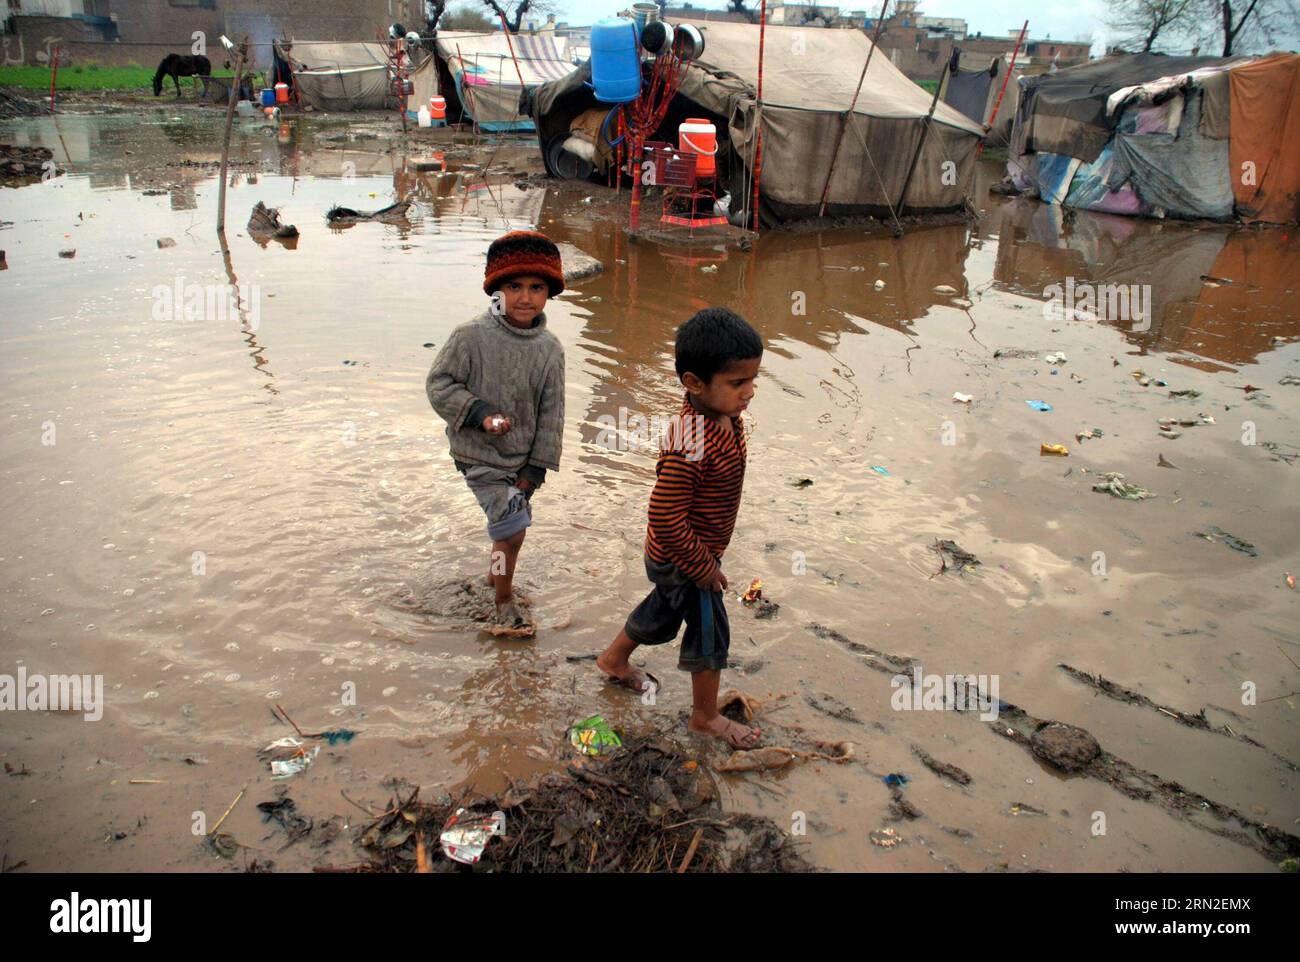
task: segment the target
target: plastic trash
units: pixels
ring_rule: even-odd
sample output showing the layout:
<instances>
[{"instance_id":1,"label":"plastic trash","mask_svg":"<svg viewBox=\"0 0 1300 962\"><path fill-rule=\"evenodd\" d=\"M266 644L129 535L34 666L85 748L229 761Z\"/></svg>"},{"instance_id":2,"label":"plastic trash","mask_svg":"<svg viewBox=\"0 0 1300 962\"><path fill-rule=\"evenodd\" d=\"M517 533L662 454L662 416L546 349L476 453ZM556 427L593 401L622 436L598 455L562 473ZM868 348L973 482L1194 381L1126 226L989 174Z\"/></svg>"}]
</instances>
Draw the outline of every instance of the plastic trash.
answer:
<instances>
[{"instance_id":1,"label":"plastic trash","mask_svg":"<svg viewBox=\"0 0 1300 962\"><path fill-rule=\"evenodd\" d=\"M1108 472L1102 475L1102 480L1093 484L1092 491L1100 493L1108 493L1115 497L1127 500L1139 500L1154 497L1154 494L1138 484L1127 482L1123 474L1116 472Z\"/></svg>"},{"instance_id":2,"label":"plastic trash","mask_svg":"<svg viewBox=\"0 0 1300 962\"><path fill-rule=\"evenodd\" d=\"M1025 403L1033 409L1040 412L1049 412L1053 411L1053 406L1043 400L1026 400Z\"/></svg>"},{"instance_id":3,"label":"plastic trash","mask_svg":"<svg viewBox=\"0 0 1300 962\"><path fill-rule=\"evenodd\" d=\"M890 773L883 777L885 784L891 787L903 787L910 781L909 777L900 773Z\"/></svg>"},{"instance_id":4,"label":"plastic trash","mask_svg":"<svg viewBox=\"0 0 1300 962\"><path fill-rule=\"evenodd\" d=\"M1211 525L1205 532L1194 532L1197 536L1211 542L1220 539L1231 548L1254 557L1258 557L1258 552L1254 545L1215 526Z\"/></svg>"},{"instance_id":5,"label":"plastic trash","mask_svg":"<svg viewBox=\"0 0 1300 962\"><path fill-rule=\"evenodd\" d=\"M1075 436L1077 441L1081 443L1085 440L1100 438L1104 436L1102 429L1095 427L1081 432L1077 432Z\"/></svg>"},{"instance_id":6,"label":"plastic trash","mask_svg":"<svg viewBox=\"0 0 1300 962\"><path fill-rule=\"evenodd\" d=\"M883 466L879 465L874 465L869 468L873 472L883 476L891 476L889 470Z\"/></svg>"},{"instance_id":7,"label":"plastic trash","mask_svg":"<svg viewBox=\"0 0 1300 962\"><path fill-rule=\"evenodd\" d=\"M593 715L574 724L570 731L570 741L572 746L584 754L594 756L608 754L621 747L622 743L618 735L600 715Z\"/></svg>"},{"instance_id":8,"label":"plastic trash","mask_svg":"<svg viewBox=\"0 0 1300 962\"><path fill-rule=\"evenodd\" d=\"M1040 456L1069 456L1068 448L1062 444L1052 444L1042 443L1040 446Z\"/></svg>"},{"instance_id":9,"label":"plastic trash","mask_svg":"<svg viewBox=\"0 0 1300 962\"><path fill-rule=\"evenodd\" d=\"M267 745L259 753L268 763L273 778L278 779L288 778L300 773L311 767L320 751L319 746L314 747L310 753L304 749L304 742L291 736L286 736Z\"/></svg>"},{"instance_id":10,"label":"plastic trash","mask_svg":"<svg viewBox=\"0 0 1300 962\"><path fill-rule=\"evenodd\" d=\"M1049 364L1056 365L1066 363L1067 359L1066 355L1061 352L1054 352L1044 356L1044 361Z\"/></svg>"},{"instance_id":11,"label":"plastic trash","mask_svg":"<svg viewBox=\"0 0 1300 962\"><path fill-rule=\"evenodd\" d=\"M884 281L880 279L877 279L874 284L874 289L878 291L883 290L886 285Z\"/></svg>"},{"instance_id":12,"label":"plastic trash","mask_svg":"<svg viewBox=\"0 0 1300 962\"><path fill-rule=\"evenodd\" d=\"M973 396L959 392L953 392L952 400L959 403L970 404L973 400Z\"/></svg>"},{"instance_id":13,"label":"plastic trash","mask_svg":"<svg viewBox=\"0 0 1300 962\"><path fill-rule=\"evenodd\" d=\"M497 811L487 815L471 815L464 808L460 808L448 819L440 835L440 845L446 857L463 864L474 864L478 862L488 842L492 837L505 834L505 817L503 812Z\"/></svg>"}]
</instances>

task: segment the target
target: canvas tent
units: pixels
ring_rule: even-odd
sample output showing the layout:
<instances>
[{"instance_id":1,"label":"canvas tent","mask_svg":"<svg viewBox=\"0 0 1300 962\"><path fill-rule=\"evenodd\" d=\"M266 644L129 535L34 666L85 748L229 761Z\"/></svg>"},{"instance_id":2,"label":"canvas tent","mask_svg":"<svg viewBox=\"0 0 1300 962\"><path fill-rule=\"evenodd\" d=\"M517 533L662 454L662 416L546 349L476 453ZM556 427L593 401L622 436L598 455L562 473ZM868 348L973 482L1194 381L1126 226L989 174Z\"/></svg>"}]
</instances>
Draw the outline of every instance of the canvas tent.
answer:
<instances>
[{"instance_id":1,"label":"canvas tent","mask_svg":"<svg viewBox=\"0 0 1300 962\"><path fill-rule=\"evenodd\" d=\"M277 48L289 61L302 102L319 110L338 111L365 109L382 109L390 103L389 70L384 45L377 43L349 42L323 42L295 40L291 45L277 43Z\"/></svg>"},{"instance_id":2,"label":"canvas tent","mask_svg":"<svg viewBox=\"0 0 1300 962\"><path fill-rule=\"evenodd\" d=\"M501 33L439 32L436 42L437 50L453 81L459 107L483 129L490 131L532 131L533 119L519 111L521 91L565 78L575 68L568 56L566 41L552 34L516 34L508 38Z\"/></svg>"},{"instance_id":3,"label":"canvas tent","mask_svg":"<svg viewBox=\"0 0 1300 962\"><path fill-rule=\"evenodd\" d=\"M1168 57L1154 53L1110 58L1026 80L1016 117L1008 165L1013 184L1022 189L1033 187L1046 202L1122 214L1227 220L1235 216L1282 223L1300 218L1300 56L1282 55L1263 59Z\"/></svg>"},{"instance_id":4,"label":"canvas tent","mask_svg":"<svg viewBox=\"0 0 1300 962\"><path fill-rule=\"evenodd\" d=\"M849 107L871 44L863 32L768 26L766 33L762 109L756 107L759 31L749 24L710 22L700 27L707 43L702 57L688 68L658 139L676 141L676 123L687 117L710 117L719 127L719 167L725 167L733 197L746 198L745 187L753 161L756 117L762 114L761 213L768 223L816 216L841 124ZM931 95L907 79L884 55L874 56L852 116L848 118L828 197L828 212L835 216L868 213L885 215L901 205L914 212L959 208L971 178L982 127L943 103L938 105L905 200L901 196L931 103ZM574 136L590 142L593 113L608 114L611 105L597 104L589 87L590 61L573 74L540 87L528 102L551 173L555 146ZM597 119L593 153L598 171L608 163L607 137Z\"/></svg>"}]
</instances>

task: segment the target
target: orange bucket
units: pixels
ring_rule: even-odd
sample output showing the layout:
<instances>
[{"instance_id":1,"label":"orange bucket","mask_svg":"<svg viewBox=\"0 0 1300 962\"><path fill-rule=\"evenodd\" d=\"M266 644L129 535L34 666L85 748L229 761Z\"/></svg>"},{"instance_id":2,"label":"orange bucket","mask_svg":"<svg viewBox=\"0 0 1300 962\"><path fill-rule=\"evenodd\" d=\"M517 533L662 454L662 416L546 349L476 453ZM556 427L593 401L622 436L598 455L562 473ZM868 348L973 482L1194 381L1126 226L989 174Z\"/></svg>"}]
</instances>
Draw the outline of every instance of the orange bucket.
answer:
<instances>
[{"instance_id":1,"label":"orange bucket","mask_svg":"<svg viewBox=\"0 0 1300 962\"><path fill-rule=\"evenodd\" d=\"M717 150L717 134L715 125L706 119L688 118L679 128L679 150L683 152L692 152L698 155L696 163L696 172L699 177L713 177L716 171L715 158Z\"/></svg>"},{"instance_id":2,"label":"orange bucket","mask_svg":"<svg viewBox=\"0 0 1300 962\"><path fill-rule=\"evenodd\" d=\"M445 121L446 117L446 101L444 97L440 96L430 96L429 107L431 120L441 121Z\"/></svg>"},{"instance_id":3,"label":"orange bucket","mask_svg":"<svg viewBox=\"0 0 1300 962\"><path fill-rule=\"evenodd\" d=\"M281 82L275 85L275 90L276 102L279 104L286 104L289 100L289 89L286 83Z\"/></svg>"}]
</instances>

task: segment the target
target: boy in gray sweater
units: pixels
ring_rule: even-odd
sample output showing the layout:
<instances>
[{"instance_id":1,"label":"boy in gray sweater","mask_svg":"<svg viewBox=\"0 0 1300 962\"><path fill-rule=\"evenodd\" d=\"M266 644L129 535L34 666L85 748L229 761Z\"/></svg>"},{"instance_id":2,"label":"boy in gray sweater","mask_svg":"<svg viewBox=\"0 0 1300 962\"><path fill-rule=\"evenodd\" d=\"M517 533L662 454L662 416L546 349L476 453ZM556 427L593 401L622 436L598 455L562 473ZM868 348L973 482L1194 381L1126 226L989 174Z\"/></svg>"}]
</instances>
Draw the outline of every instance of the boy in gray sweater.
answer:
<instances>
[{"instance_id":1,"label":"boy in gray sweater","mask_svg":"<svg viewBox=\"0 0 1300 962\"><path fill-rule=\"evenodd\" d=\"M564 356L561 342L546 328L545 302L565 289L561 261L557 246L539 232L515 231L496 239L489 248L483 289L492 299L491 310L455 329L435 359L426 380L427 395L435 411L446 423L452 458L488 518L487 533L493 543L488 578L495 591L497 625L518 634L532 633L530 624L512 600L513 579L519 552L532 519L531 496L544 481L547 470L559 470L564 419Z\"/></svg>"}]
</instances>

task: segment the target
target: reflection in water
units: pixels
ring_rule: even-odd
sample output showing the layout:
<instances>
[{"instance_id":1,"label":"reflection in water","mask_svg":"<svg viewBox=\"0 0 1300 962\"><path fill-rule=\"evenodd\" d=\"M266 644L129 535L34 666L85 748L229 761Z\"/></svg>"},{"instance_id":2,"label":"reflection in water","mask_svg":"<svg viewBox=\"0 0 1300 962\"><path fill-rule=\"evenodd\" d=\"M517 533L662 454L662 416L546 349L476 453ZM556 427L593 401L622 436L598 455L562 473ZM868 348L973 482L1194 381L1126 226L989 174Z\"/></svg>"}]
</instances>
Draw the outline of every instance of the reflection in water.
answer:
<instances>
[{"instance_id":1,"label":"reflection in water","mask_svg":"<svg viewBox=\"0 0 1300 962\"><path fill-rule=\"evenodd\" d=\"M1076 284L1150 285L1150 329L1133 331L1133 322L1120 319L1105 321L1125 333L1128 340L1146 352L1180 351L1232 365L1249 363L1274 346L1274 338L1300 338L1300 316L1287 285L1300 274L1300 240L1294 232L1190 228L1187 224L1150 222L1104 214L1080 214L1072 225L1063 223L1061 207L1017 199L1004 205L995 217L999 236L995 279L1002 289L1044 300L1046 289L1073 277ZM1201 363L1190 357L1180 363Z\"/></svg>"}]
</instances>

